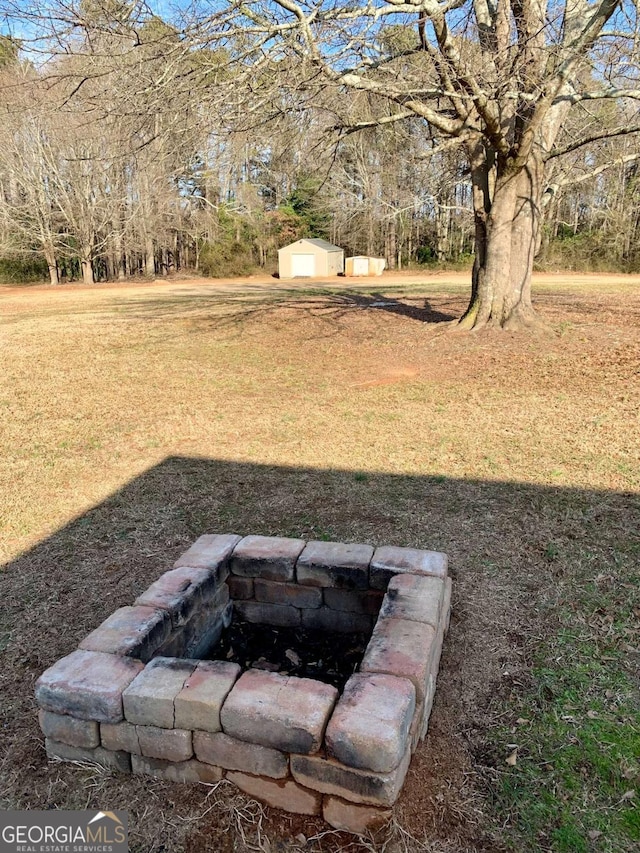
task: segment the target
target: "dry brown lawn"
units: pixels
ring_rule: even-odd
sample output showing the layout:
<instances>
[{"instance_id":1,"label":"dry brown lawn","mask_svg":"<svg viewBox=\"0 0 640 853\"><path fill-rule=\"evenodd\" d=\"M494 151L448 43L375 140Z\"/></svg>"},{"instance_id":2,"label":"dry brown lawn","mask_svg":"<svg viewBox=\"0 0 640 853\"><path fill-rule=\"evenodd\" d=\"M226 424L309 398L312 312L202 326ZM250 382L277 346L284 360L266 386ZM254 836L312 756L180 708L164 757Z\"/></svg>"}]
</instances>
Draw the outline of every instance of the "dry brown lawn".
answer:
<instances>
[{"instance_id":1,"label":"dry brown lawn","mask_svg":"<svg viewBox=\"0 0 640 853\"><path fill-rule=\"evenodd\" d=\"M539 640L556 627L554 605L575 568L601 575L637 535L639 486L640 278L617 276L537 276L536 306L555 331L547 337L500 333L453 335L445 321L465 310L466 276L442 274L428 278L409 275L314 288L255 279L246 283L179 281L125 286L0 288L1 410L0 524L2 689L0 807L129 809L132 849L137 851L328 850L365 848L345 834L327 832L322 822L262 811L224 786L190 788L99 773L90 768L46 763L31 693L37 676L118 606L129 603L201 532L257 533L417 546L448 551L454 579L454 616L444 655L430 734L415 758L397 809L397 825L370 846L385 850L499 851L513 846L517 831L495 816L491 798L498 759L487 746L487 733L508 715L512 696L528 686L530 659Z\"/></svg>"}]
</instances>

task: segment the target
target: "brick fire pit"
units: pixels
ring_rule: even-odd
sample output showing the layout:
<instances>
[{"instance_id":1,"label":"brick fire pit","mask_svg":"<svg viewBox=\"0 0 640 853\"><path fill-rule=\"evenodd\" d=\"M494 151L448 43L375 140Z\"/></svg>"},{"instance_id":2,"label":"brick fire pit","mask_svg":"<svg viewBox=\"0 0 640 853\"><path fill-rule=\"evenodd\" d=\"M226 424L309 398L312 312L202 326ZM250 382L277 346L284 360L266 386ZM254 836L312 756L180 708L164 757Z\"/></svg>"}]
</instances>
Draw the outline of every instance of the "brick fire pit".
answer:
<instances>
[{"instance_id":1,"label":"brick fire pit","mask_svg":"<svg viewBox=\"0 0 640 853\"><path fill-rule=\"evenodd\" d=\"M53 665L37 680L36 693L48 756L64 760L93 762L119 771L146 774L176 782L216 782L225 777L249 795L276 808L301 814L320 815L334 827L361 834L386 819L401 789L414 750L427 731L443 639L448 626L451 588L445 554L397 547L335 543L225 534L203 536L131 606L120 608L81 642L79 648ZM250 623L320 629L336 636L339 643L355 632L371 634L361 664L342 690L319 680L240 666L226 660L201 660L213 650L234 616Z\"/></svg>"}]
</instances>

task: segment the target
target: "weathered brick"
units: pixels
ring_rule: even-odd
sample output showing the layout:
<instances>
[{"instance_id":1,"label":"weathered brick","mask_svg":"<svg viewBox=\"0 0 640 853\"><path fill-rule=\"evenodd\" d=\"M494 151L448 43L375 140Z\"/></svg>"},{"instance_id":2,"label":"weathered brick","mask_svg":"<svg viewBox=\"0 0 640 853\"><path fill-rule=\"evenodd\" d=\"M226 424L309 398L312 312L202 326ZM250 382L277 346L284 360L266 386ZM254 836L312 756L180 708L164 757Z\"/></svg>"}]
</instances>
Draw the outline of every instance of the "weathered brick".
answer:
<instances>
[{"instance_id":1,"label":"weathered brick","mask_svg":"<svg viewBox=\"0 0 640 853\"><path fill-rule=\"evenodd\" d=\"M221 712L221 722L225 733L242 740L260 744L287 752L310 753L319 750L327 722L339 692L332 686L308 679L291 677L251 669L242 675L226 699Z\"/></svg>"},{"instance_id":2,"label":"weathered brick","mask_svg":"<svg viewBox=\"0 0 640 853\"><path fill-rule=\"evenodd\" d=\"M335 610L325 606L315 609L301 609L302 626L306 628L328 632L347 633L363 633L368 634L371 630L373 617L364 614Z\"/></svg>"},{"instance_id":3,"label":"weathered brick","mask_svg":"<svg viewBox=\"0 0 640 853\"><path fill-rule=\"evenodd\" d=\"M229 571L229 558L236 544L241 540L240 536L233 534L208 534L200 537L174 564L174 568L186 567L206 569L214 574L217 583L222 583L226 578Z\"/></svg>"},{"instance_id":4,"label":"weathered brick","mask_svg":"<svg viewBox=\"0 0 640 853\"><path fill-rule=\"evenodd\" d=\"M208 570L189 567L183 567L167 571L140 596L136 599L135 604L165 610L170 614L173 629L185 624L197 610L201 609L214 599L220 591L214 576Z\"/></svg>"},{"instance_id":5,"label":"weathered brick","mask_svg":"<svg viewBox=\"0 0 640 853\"><path fill-rule=\"evenodd\" d=\"M376 549L371 562L369 576L371 588L385 590L391 578L397 574L406 573L433 576L443 578L447 576L447 555L440 552L429 551L391 546L381 546Z\"/></svg>"},{"instance_id":6,"label":"weathered brick","mask_svg":"<svg viewBox=\"0 0 640 853\"><path fill-rule=\"evenodd\" d=\"M300 612L298 608L287 605L270 604L256 601L239 601L234 603L234 609L241 618L253 623L270 625L282 627L294 627L300 625L301 619Z\"/></svg>"},{"instance_id":7,"label":"weathered brick","mask_svg":"<svg viewBox=\"0 0 640 853\"><path fill-rule=\"evenodd\" d=\"M36 699L41 708L55 713L66 714L85 720L94 720L100 722L119 722L123 717L122 693L143 669L143 664L130 658L96 652L77 650L58 661L37 680L35 693Z\"/></svg>"},{"instance_id":8,"label":"weathered brick","mask_svg":"<svg viewBox=\"0 0 640 853\"><path fill-rule=\"evenodd\" d=\"M387 773L397 767L406 751L409 740L409 730L413 719L415 707L415 687L409 680L385 674L368 674L360 673L352 676L347 683L328 724L325 739L328 755L347 766Z\"/></svg>"},{"instance_id":9,"label":"weathered brick","mask_svg":"<svg viewBox=\"0 0 640 853\"><path fill-rule=\"evenodd\" d=\"M112 614L97 628L81 641L79 648L83 650L108 653L135 658L145 663L150 660L156 651L169 637L171 630L171 621L168 612L149 607L135 606L127 606L117 610Z\"/></svg>"},{"instance_id":10,"label":"weathered brick","mask_svg":"<svg viewBox=\"0 0 640 853\"><path fill-rule=\"evenodd\" d=\"M40 728L46 737L54 741L60 742L71 746L87 748L94 748L100 745L100 739L98 723L93 721L81 720L68 716L40 710L39 715Z\"/></svg>"},{"instance_id":11,"label":"weathered brick","mask_svg":"<svg viewBox=\"0 0 640 853\"><path fill-rule=\"evenodd\" d=\"M175 711L174 724L178 728L216 732L221 731L220 712L223 703L241 672L240 666L234 663L218 661L200 661L185 683L183 689L177 694L174 704Z\"/></svg>"},{"instance_id":12,"label":"weathered brick","mask_svg":"<svg viewBox=\"0 0 640 853\"><path fill-rule=\"evenodd\" d=\"M309 541L299 557L296 566L296 577L299 584L320 587L336 587L342 589L369 589L369 565L374 549L367 545L326 542L320 541Z\"/></svg>"},{"instance_id":13,"label":"weathered brick","mask_svg":"<svg viewBox=\"0 0 640 853\"><path fill-rule=\"evenodd\" d=\"M435 696L436 681L433 675L430 675L427 686L427 690L424 705L421 712L420 725L416 727L419 739L420 740L424 740L428 730L428 726Z\"/></svg>"},{"instance_id":14,"label":"weathered brick","mask_svg":"<svg viewBox=\"0 0 640 853\"><path fill-rule=\"evenodd\" d=\"M412 733L413 748L416 748L418 740L424 740L427 733L430 717L435 696L436 681L439 670L444 635L448 626L451 594L451 581L448 577L445 583L445 595L438 629L436 633L435 644L430 673L428 679L425 699L420 716Z\"/></svg>"},{"instance_id":15,"label":"weathered brick","mask_svg":"<svg viewBox=\"0 0 640 853\"><path fill-rule=\"evenodd\" d=\"M225 629L229 627L233 619L234 609L232 600L230 601L224 609L222 613L222 618L223 624Z\"/></svg>"},{"instance_id":16,"label":"weathered brick","mask_svg":"<svg viewBox=\"0 0 640 853\"><path fill-rule=\"evenodd\" d=\"M431 667L430 672L433 676L434 680L436 679L439 673L440 662L444 639L444 633L442 623L437 629L436 634L431 662Z\"/></svg>"},{"instance_id":17,"label":"weathered brick","mask_svg":"<svg viewBox=\"0 0 640 853\"><path fill-rule=\"evenodd\" d=\"M409 738L410 736L411 751L414 753L419 743L424 709L424 702L418 703L414 712L414 717L411 724L410 733ZM429 685L427 685L427 693L428 695Z\"/></svg>"},{"instance_id":18,"label":"weathered brick","mask_svg":"<svg viewBox=\"0 0 640 853\"><path fill-rule=\"evenodd\" d=\"M231 599L236 600L251 600L254 596L254 583L253 578L246 578L238 576L230 575L227 580L227 583Z\"/></svg>"},{"instance_id":19,"label":"weathered brick","mask_svg":"<svg viewBox=\"0 0 640 853\"><path fill-rule=\"evenodd\" d=\"M229 592L226 583L220 590L219 594L213 603L196 612L184 629L185 643L184 657L199 659L205 657L208 653L218 642L223 630L230 623L233 605L229 600Z\"/></svg>"},{"instance_id":20,"label":"weathered brick","mask_svg":"<svg viewBox=\"0 0 640 853\"><path fill-rule=\"evenodd\" d=\"M379 808L372 806L354 804L336 797L325 796L323 802L323 817L325 821L336 829L360 835L364 835L379 828L392 818L392 810L388 808Z\"/></svg>"},{"instance_id":21,"label":"weathered brick","mask_svg":"<svg viewBox=\"0 0 640 853\"><path fill-rule=\"evenodd\" d=\"M452 580L448 577L445 582L445 590L442 611L443 618L442 623L443 631L445 635L448 633L450 621L451 602L452 594Z\"/></svg>"},{"instance_id":22,"label":"weathered brick","mask_svg":"<svg viewBox=\"0 0 640 853\"><path fill-rule=\"evenodd\" d=\"M347 767L331 759L324 759L317 756L292 755L290 761L293 778L302 785L325 794L337 796L352 802L386 806L391 806L397 798L404 780L410 762L411 752L408 748L398 767L389 773L381 774Z\"/></svg>"},{"instance_id":23,"label":"weathered brick","mask_svg":"<svg viewBox=\"0 0 640 853\"><path fill-rule=\"evenodd\" d=\"M123 751L140 755L141 751L136 726L130 723L124 721L122 722L113 724L103 723L100 726L100 733L101 743L104 748L113 751Z\"/></svg>"},{"instance_id":24,"label":"weathered brick","mask_svg":"<svg viewBox=\"0 0 640 853\"><path fill-rule=\"evenodd\" d=\"M440 659L442 656L442 647L444 644L444 629L441 621L440 626L436 632L436 637L433 652L433 656L431 659L431 675L433 675L434 680L437 678L440 671Z\"/></svg>"},{"instance_id":25,"label":"weathered brick","mask_svg":"<svg viewBox=\"0 0 640 853\"><path fill-rule=\"evenodd\" d=\"M143 756L177 762L185 761L192 757L193 753L192 744L192 732L179 729L169 729L152 726L137 726L137 733L141 751Z\"/></svg>"},{"instance_id":26,"label":"weathered brick","mask_svg":"<svg viewBox=\"0 0 640 853\"><path fill-rule=\"evenodd\" d=\"M268 580L285 581L293 579L296 560L306 544L303 540L290 538L258 536L252 535L244 538L235 548L231 562L231 569L234 574L246 577L257 577Z\"/></svg>"},{"instance_id":27,"label":"weathered brick","mask_svg":"<svg viewBox=\"0 0 640 853\"><path fill-rule=\"evenodd\" d=\"M219 766L224 768L272 778L285 778L288 774L288 758L283 752L256 744L244 742L220 732L214 733L195 731L193 737L193 744L196 757L201 761Z\"/></svg>"},{"instance_id":28,"label":"weathered brick","mask_svg":"<svg viewBox=\"0 0 640 853\"><path fill-rule=\"evenodd\" d=\"M195 661L170 658L154 658L123 693L124 714L128 722L170 729L174 726L174 700L196 667Z\"/></svg>"},{"instance_id":29,"label":"weathered brick","mask_svg":"<svg viewBox=\"0 0 640 853\"><path fill-rule=\"evenodd\" d=\"M207 656L210 652L219 642L224 626L222 619L218 619L216 622L210 624L205 631L192 639L185 649L184 657L191 659L198 660Z\"/></svg>"},{"instance_id":30,"label":"weathered brick","mask_svg":"<svg viewBox=\"0 0 640 853\"><path fill-rule=\"evenodd\" d=\"M45 743L46 755L51 759L56 758L64 761L83 762L91 763L123 773L128 773L132 770L129 753L121 752L115 752L99 747L91 749L72 746L46 738Z\"/></svg>"},{"instance_id":31,"label":"weathered brick","mask_svg":"<svg viewBox=\"0 0 640 853\"><path fill-rule=\"evenodd\" d=\"M222 772L220 768L191 759L177 763L163 760L133 755L131 760L132 764L132 772L135 774L152 776L166 781L182 783L214 783L220 781L222 777Z\"/></svg>"},{"instance_id":32,"label":"weathered brick","mask_svg":"<svg viewBox=\"0 0 640 853\"><path fill-rule=\"evenodd\" d=\"M407 574L395 576L390 580L380 613L385 617L405 619L428 624L437 629L440 623L445 593L445 582L442 578Z\"/></svg>"},{"instance_id":33,"label":"weathered brick","mask_svg":"<svg viewBox=\"0 0 640 853\"><path fill-rule=\"evenodd\" d=\"M379 617L377 621L360 667L361 672L374 672L391 674L410 679L415 685L418 703L424 700L428 676L430 672L435 649L436 633L433 627L424 623L414 622L408 620Z\"/></svg>"},{"instance_id":34,"label":"weathered brick","mask_svg":"<svg viewBox=\"0 0 640 853\"><path fill-rule=\"evenodd\" d=\"M329 607L336 610L372 615L377 615L380 610L383 598L383 592L378 590L356 591L345 590L334 588L325 588L323 591L324 603Z\"/></svg>"},{"instance_id":35,"label":"weathered brick","mask_svg":"<svg viewBox=\"0 0 640 853\"><path fill-rule=\"evenodd\" d=\"M262 580L255 578L255 599L260 602L285 605L301 608L316 608L322 605L322 591L317 588L301 586L295 583L282 583Z\"/></svg>"},{"instance_id":36,"label":"weathered brick","mask_svg":"<svg viewBox=\"0 0 640 853\"><path fill-rule=\"evenodd\" d=\"M228 605L230 600L230 594L228 585L225 583L218 586L215 595L210 598L203 608L205 613L208 612L213 616L222 616L224 612L228 609Z\"/></svg>"},{"instance_id":37,"label":"weathered brick","mask_svg":"<svg viewBox=\"0 0 640 853\"><path fill-rule=\"evenodd\" d=\"M186 635L185 630L187 626L180 628L174 630L169 637L156 651L152 659L157 657L174 658L182 658L187 657L186 652Z\"/></svg>"},{"instance_id":38,"label":"weathered brick","mask_svg":"<svg viewBox=\"0 0 640 853\"><path fill-rule=\"evenodd\" d=\"M248 795L265 803L269 806L289 812L308 815L320 815L322 798L315 792L304 788L290 780L278 782L229 770L226 774L226 778Z\"/></svg>"}]
</instances>

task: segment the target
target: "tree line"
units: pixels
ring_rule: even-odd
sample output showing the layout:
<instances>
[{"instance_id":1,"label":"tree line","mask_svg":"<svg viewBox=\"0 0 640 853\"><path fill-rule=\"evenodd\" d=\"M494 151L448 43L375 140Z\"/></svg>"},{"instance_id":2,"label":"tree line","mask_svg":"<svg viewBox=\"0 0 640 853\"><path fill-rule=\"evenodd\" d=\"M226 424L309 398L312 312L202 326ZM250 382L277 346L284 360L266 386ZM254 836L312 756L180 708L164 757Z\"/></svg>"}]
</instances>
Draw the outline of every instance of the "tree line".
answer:
<instances>
[{"instance_id":1,"label":"tree line","mask_svg":"<svg viewBox=\"0 0 640 853\"><path fill-rule=\"evenodd\" d=\"M276 4L284 14L268 16L266 3L236 4L232 26L220 6L213 17L164 21L143 4L111 0L83 0L78 4L36 6L21 38L7 34L0 39L0 274L9 279L47 276L50 282L124 280L134 275L153 277L182 270L208 275L246 274L258 268L274 272L278 248L303 236L321 236L345 248L347 253L384 256L390 269L415 264L465 263L492 245L486 234L479 245L480 211L489 214L503 156L508 159L509 134L523 133L535 96L529 79L545 48L534 32L536 4L510 4L514 30L501 47L506 60L511 55L511 73L522 78L522 116L479 109L483 97L503 85L502 104L510 104L506 83L494 80L500 22L492 4L471 3L466 29L457 18L454 36L438 24L444 4L423 3L419 15L400 4L386 6L404 16L378 27L368 48L362 29L358 56L364 70L355 82L340 71L332 53L313 58L324 30L304 36L301 22L313 7ZM638 155L635 97L573 98L576 80L561 105L575 106L555 129L553 144L544 151L544 178L535 190L537 263L573 268L640 269ZM597 62L580 63L572 72L583 90L596 90L622 54L625 33L604 42ZM480 85L468 69L480 67L487 52L495 59ZM480 113L463 119L462 96ZM333 38L345 27L333 16ZM451 137L466 140L466 146L448 144ZM445 82L455 73L462 87ZM517 31L529 32L519 48ZM430 40L425 24L435 27Z\"/></svg>"}]
</instances>

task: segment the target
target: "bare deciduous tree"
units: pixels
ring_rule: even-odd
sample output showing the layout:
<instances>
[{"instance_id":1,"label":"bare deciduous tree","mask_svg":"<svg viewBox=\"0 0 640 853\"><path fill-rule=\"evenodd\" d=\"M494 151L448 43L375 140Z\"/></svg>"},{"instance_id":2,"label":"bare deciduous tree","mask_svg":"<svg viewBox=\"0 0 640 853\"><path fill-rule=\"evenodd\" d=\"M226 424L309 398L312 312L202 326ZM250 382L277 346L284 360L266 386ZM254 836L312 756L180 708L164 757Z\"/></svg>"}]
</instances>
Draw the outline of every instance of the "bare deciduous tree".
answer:
<instances>
[{"instance_id":1,"label":"bare deciduous tree","mask_svg":"<svg viewBox=\"0 0 640 853\"><path fill-rule=\"evenodd\" d=\"M355 252L385 253L390 263L418 256L426 248L441 260L466 248L470 226L476 239L471 299L461 327L536 325L531 299L531 271L546 218L548 234L564 233L557 220L570 218L572 233L620 228L626 205L635 200L636 134L640 129L635 7L626 0L355 0L196 0L166 24L140 0L36 0L27 9L16 0L0 0L0 5L25 37L22 95L10 81L0 80L8 104L0 162L2 237L5 250L41 250L55 281L59 259L75 253L86 277L120 277L141 272L151 276L197 261L217 243L231 245L230 259L248 251L264 265L282 242L315 227ZM624 239L612 240L615 257L630 257L636 218L629 216ZM0 66L19 64L15 39L0 40ZM304 218L293 209L306 194ZM606 211L584 215L585 206ZM612 198L602 203L606 183Z\"/></svg>"},{"instance_id":2,"label":"bare deciduous tree","mask_svg":"<svg viewBox=\"0 0 640 853\"><path fill-rule=\"evenodd\" d=\"M464 327L535 325L537 321L531 303L531 272L539 241L546 168L571 107L603 99L625 99L628 103L640 97L637 81L635 6L622 0L420 0L381 0L377 2L280 0L230 3L225 9L222 0L200 28L210 43L229 45L231 54L239 43L250 45L244 55L237 55L234 85L237 91L241 81L297 66L296 80L281 79L280 85L313 103L314 93L330 86L344 98L348 92L366 93L388 103L387 115L350 123L349 130L402 121L418 116L424 120L435 152L455 143L464 147L471 174L475 223L475 257L470 305L460 323ZM407 24L420 22L412 42L396 37L391 51L385 34L393 24ZM636 124L633 118L624 129L631 131Z\"/></svg>"}]
</instances>

